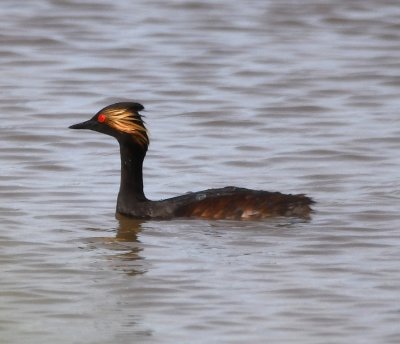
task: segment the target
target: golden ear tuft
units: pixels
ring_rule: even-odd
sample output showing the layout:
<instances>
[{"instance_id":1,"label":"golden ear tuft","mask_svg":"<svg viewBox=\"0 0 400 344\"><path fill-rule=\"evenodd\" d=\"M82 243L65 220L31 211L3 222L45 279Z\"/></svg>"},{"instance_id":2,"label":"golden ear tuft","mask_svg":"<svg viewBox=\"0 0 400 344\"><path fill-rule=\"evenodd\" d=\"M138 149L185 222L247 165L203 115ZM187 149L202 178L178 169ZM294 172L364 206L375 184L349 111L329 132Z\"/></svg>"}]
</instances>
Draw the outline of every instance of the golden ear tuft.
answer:
<instances>
[{"instance_id":1,"label":"golden ear tuft","mask_svg":"<svg viewBox=\"0 0 400 344\"><path fill-rule=\"evenodd\" d=\"M128 108L109 108L106 115L107 117L107 124L111 127L119 131L133 135L134 140L138 142L143 148L147 148L149 144L149 140L147 130L139 113L135 112Z\"/></svg>"}]
</instances>

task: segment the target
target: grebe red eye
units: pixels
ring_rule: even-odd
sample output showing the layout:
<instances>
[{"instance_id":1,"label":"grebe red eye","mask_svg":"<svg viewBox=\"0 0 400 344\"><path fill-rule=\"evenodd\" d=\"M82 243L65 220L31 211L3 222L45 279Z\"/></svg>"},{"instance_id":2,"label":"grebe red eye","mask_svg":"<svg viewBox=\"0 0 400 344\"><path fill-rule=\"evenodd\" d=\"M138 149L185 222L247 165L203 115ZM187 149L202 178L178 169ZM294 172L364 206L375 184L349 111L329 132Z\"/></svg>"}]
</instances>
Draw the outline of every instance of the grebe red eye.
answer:
<instances>
[{"instance_id":1,"label":"grebe red eye","mask_svg":"<svg viewBox=\"0 0 400 344\"><path fill-rule=\"evenodd\" d=\"M103 114L100 114L98 117L98 122L103 123L105 122L106 118L107 117Z\"/></svg>"}]
</instances>

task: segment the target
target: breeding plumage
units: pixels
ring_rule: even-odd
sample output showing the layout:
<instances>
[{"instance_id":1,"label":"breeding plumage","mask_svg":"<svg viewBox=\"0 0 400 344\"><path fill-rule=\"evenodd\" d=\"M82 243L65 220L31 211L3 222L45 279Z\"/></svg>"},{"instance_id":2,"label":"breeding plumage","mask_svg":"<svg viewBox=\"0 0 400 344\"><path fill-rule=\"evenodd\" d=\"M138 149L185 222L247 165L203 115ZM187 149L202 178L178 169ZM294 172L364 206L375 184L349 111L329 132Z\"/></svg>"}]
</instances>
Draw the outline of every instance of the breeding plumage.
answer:
<instances>
[{"instance_id":1,"label":"breeding plumage","mask_svg":"<svg viewBox=\"0 0 400 344\"><path fill-rule=\"evenodd\" d=\"M242 220L261 219L278 216L292 216L304 218L308 218L311 210L312 199L304 195L295 195L233 187L228 187L217 189L211 189L187 194L159 201L148 200L145 196L143 190L143 184L142 167L149 143L148 133L139 111L144 109L141 104L129 102L121 102L106 107L101 110L92 118L88 121L71 126L70 129L89 129L113 136L118 140L120 146L121 164L121 181L116 211L121 214L136 218L144 218L169 219L178 217L193 218Z\"/></svg>"}]
</instances>

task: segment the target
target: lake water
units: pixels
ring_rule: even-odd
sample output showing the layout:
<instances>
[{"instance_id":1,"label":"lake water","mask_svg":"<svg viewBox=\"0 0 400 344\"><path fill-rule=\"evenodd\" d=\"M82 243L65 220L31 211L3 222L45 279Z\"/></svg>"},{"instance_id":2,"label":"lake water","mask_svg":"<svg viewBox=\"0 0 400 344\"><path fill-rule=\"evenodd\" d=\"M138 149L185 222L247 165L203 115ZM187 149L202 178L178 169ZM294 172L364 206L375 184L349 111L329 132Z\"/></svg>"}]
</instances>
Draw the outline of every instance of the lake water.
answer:
<instances>
[{"instance_id":1,"label":"lake water","mask_svg":"<svg viewBox=\"0 0 400 344\"><path fill-rule=\"evenodd\" d=\"M0 21L0 159L0 331L1 343L83 343L398 343L400 334L400 154L400 2L387 0L293 1L169 1L41 0L21 3L13 0L2 0ZM119 148L112 138L92 132L67 130L67 126L90 118L103 106L126 99L143 103L152 141L145 165L145 192L150 199L166 198L186 192L229 185L289 193L306 193L317 201L311 221L287 219L253 222L179 220L141 222L115 217L114 211L119 184Z\"/></svg>"}]
</instances>

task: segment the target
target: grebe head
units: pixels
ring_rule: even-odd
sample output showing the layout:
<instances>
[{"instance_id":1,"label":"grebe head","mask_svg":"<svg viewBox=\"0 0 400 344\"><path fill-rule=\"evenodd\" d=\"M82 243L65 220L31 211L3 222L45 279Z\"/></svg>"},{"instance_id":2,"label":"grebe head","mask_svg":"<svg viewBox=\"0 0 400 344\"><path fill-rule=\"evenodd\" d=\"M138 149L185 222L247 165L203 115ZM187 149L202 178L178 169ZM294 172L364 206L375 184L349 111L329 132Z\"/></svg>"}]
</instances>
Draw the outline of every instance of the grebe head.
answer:
<instances>
[{"instance_id":1,"label":"grebe head","mask_svg":"<svg viewBox=\"0 0 400 344\"><path fill-rule=\"evenodd\" d=\"M102 109L94 116L90 120L70 126L69 129L89 129L115 137L119 141L132 140L136 143L145 151L146 151L149 144L149 140L147 131L139 111L143 110L144 108L141 104L132 102L120 102L108 106Z\"/></svg>"}]
</instances>

